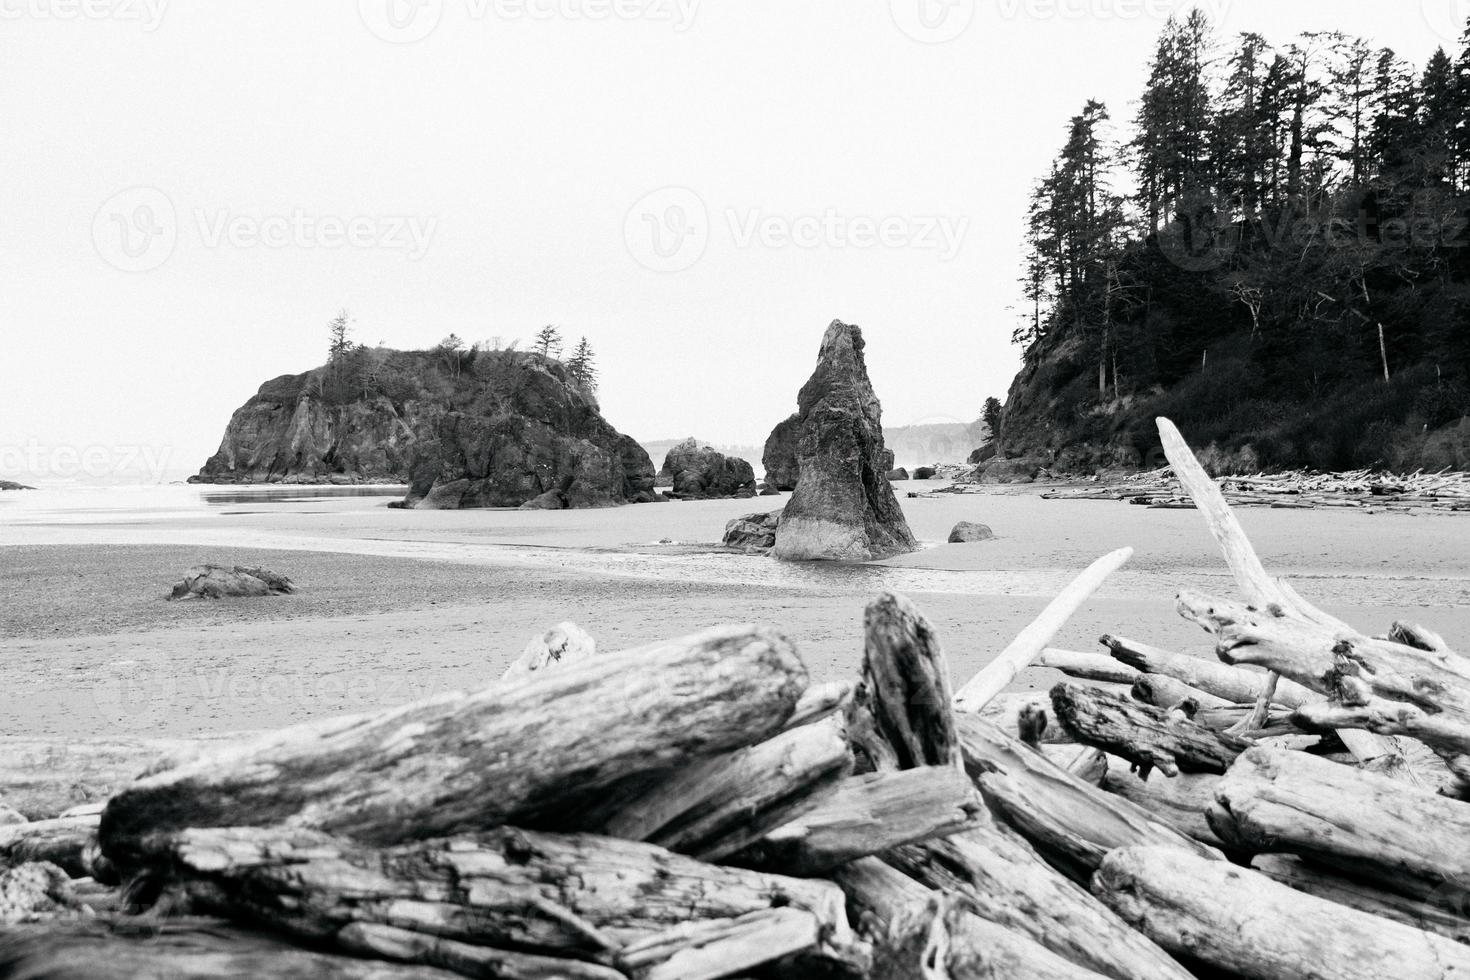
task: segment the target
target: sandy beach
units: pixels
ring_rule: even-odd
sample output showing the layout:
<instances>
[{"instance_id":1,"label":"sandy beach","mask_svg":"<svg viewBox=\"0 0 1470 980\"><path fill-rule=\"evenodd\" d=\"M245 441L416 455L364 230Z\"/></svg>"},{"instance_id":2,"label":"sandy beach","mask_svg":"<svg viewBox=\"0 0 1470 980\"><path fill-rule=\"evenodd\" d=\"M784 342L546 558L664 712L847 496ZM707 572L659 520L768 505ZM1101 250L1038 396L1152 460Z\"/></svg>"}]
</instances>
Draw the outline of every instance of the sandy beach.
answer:
<instances>
[{"instance_id":1,"label":"sandy beach","mask_svg":"<svg viewBox=\"0 0 1470 980\"><path fill-rule=\"evenodd\" d=\"M0 733L76 737L99 733L177 735L265 728L482 684L497 676L533 634L564 619L579 623L610 651L736 621L773 624L795 639L817 680L849 677L860 661L863 605L884 589L908 593L934 621L960 682L993 658L1074 574L1104 552L1130 544L1136 555L1072 621L1055 645L1092 651L1101 632L1114 632L1208 655L1209 637L1173 613L1173 594L1185 585L1232 595L1232 584L1198 515L1099 501L1044 501L1033 488L911 499L903 491L939 484L899 484L901 502L924 551L875 565L787 564L714 550L727 519L781 506L785 498L674 503L564 512L390 510L387 496L329 495L293 488L37 491L0 497L0 666L7 678L7 708ZM1421 620L1454 640L1470 630L1470 526L1457 517L1248 509L1239 516L1268 566L1328 610L1373 633L1397 619ZM259 600L168 602L163 597L188 566L203 562L264 565L295 580L298 594ZM958 520L978 520L995 528L996 540L964 546L941 543ZM1054 678L1034 669L1020 686L1045 687Z\"/></svg>"}]
</instances>

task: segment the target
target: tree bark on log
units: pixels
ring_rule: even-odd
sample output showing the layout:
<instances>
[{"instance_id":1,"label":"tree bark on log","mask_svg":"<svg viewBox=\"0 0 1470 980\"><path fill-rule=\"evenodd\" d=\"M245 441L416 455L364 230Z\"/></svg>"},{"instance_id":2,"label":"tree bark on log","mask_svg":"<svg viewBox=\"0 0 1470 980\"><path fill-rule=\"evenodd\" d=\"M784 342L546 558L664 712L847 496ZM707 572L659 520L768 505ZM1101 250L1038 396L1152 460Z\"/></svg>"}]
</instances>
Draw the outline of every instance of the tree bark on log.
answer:
<instances>
[{"instance_id":1,"label":"tree bark on log","mask_svg":"<svg viewBox=\"0 0 1470 980\"><path fill-rule=\"evenodd\" d=\"M1229 848L1213 831L1206 816L1208 810L1214 803L1216 789L1222 777L1208 774L1182 775L1170 778L1156 771L1144 779L1133 773L1110 770L1101 783L1102 788L1134 803L1155 820L1207 845L1224 850Z\"/></svg>"},{"instance_id":2,"label":"tree bark on log","mask_svg":"<svg viewBox=\"0 0 1470 980\"><path fill-rule=\"evenodd\" d=\"M855 776L845 780L837 792L801 818L775 831L733 859L741 865L803 876L819 876L848 861L880 853L901 845L956 833L974 826L984 815L985 805L967 776L960 769L945 765Z\"/></svg>"},{"instance_id":3,"label":"tree bark on log","mask_svg":"<svg viewBox=\"0 0 1470 980\"><path fill-rule=\"evenodd\" d=\"M98 816L68 817L0 827L0 869L30 862L49 862L62 868L71 878L91 877L93 869L87 853L97 840Z\"/></svg>"},{"instance_id":4,"label":"tree bark on log","mask_svg":"<svg viewBox=\"0 0 1470 980\"><path fill-rule=\"evenodd\" d=\"M307 980L458 980L458 974L429 967L326 954L297 947L273 935L215 919L171 917L148 929L124 928L128 920L78 920L9 928L0 937L0 975L30 980ZM484 974L511 980L512 974Z\"/></svg>"},{"instance_id":5,"label":"tree bark on log","mask_svg":"<svg viewBox=\"0 0 1470 980\"><path fill-rule=\"evenodd\" d=\"M301 938L355 948L349 927L390 927L445 941L616 965L618 955L629 946L686 925L731 919L775 908L800 909L816 917L823 950L842 963L864 952L847 922L841 890L827 882L787 877L703 863L651 845L586 834L547 834L506 828L379 849L314 831L277 828L212 828L153 833L139 841L146 868L165 870L196 908L270 925Z\"/></svg>"},{"instance_id":6,"label":"tree bark on log","mask_svg":"<svg viewBox=\"0 0 1470 980\"><path fill-rule=\"evenodd\" d=\"M1294 855L1266 854L1256 856L1251 863L1252 868L1274 880L1310 895L1433 933L1470 946L1470 918L1465 915L1464 897L1470 893L1462 889L1454 897L1460 900L1447 903L1448 907L1422 897L1401 896L1339 874Z\"/></svg>"},{"instance_id":7,"label":"tree bark on log","mask_svg":"<svg viewBox=\"0 0 1470 980\"><path fill-rule=\"evenodd\" d=\"M804 691L785 726L786 730L813 724L844 710L851 701L854 693L854 684L843 681L812 685Z\"/></svg>"},{"instance_id":8,"label":"tree bark on log","mask_svg":"<svg viewBox=\"0 0 1470 980\"><path fill-rule=\"evenodd\" d=\"M1140 674L1139 679L1133 684L1130 692L1133 699L1145 704L1166 710L1171 709L1187 701L1192 701L1201 709L1235 707L1224 699L1190 686L1174 678L1162 675Z\"/></svg>"},{"instance_id":9,"label":"tree bark on log","mask_svg":"<svg viewBox=\"0 0 1470 980\"><path fill-rule=\"evenodd\" d=\"M1305 977L1321 980L1440 980L1470 976L1470 948L1442 937L1298 892L1255 872L1223 862L1205 861L1175 849L1125 848L1108 855L1093 882L1093 891L1124 918L1165 948L1233 975L1258 980Z\"/></svg>"},{"instance_id":10,"label":"tree bark on log","mask_svg":"<svg viewBox=\"0 0 1470 980\"><path fill-rule=\"evenodd\" d=\"M687 768L669 773L644 794L622 805L606 823L593 829L609 836L644 841L708 861L717 861L760 839L767 833L802 816L838 791L853 767L848 744L836 728L822 725L808 725L791 729L760 744L693 764Z\"/></svg>"},{"instance_id":11,"label":"tree bark on log","mask_svg":"<svg viewBox=\"0 0 1470 980\"><path fill-rule=\"evenodd\" d=\"M1076 880L1085 881L1108 851L1120 847L1141 844L1176 846L1208 858L1221 859L1219 852L1156 820L1138 806L1087 783L1051 763L1040 754L977 718L960 718L960 730L967 771L977 781L988 804L1057 867Z\"/></svg>"},{"instance_id":12,"label":"tree bark on log","mask_svg":"<svg viewBox=\"0 0 1470 980\"><path fill-rule=\"evenodd\" d=\"M1259 747L1244 753L1221 781L1207 818L1218 836L1243 851L1296 853L1355 875L1368 876L1381 887L1418 894L1449 881L1470 881L1470 804L1409 788L1403 783L1376 774L1318 759L1304 753Z\"/></svg>"},{"instance_id":13,"label":"tree bark on log","mask_svg":"<svg viewBox=\"0 0 1470 980\"><path fill-rule=\"evenodd\" d=\"M1192 688L1217 697L1228 703L1247 704L1255 702L1264 692L1268 675L1202 658L1174 653L1123 637L1104 635L1100 641L1111 650L1114 657L1148 675L1168 677ZM1283 678L1278 683L1272 702L1289 708L1319 700L1319 695L1304 686Z\"/></svg>"},{"instance_id":14,"label":"tree bark on log","mask_svg":"<svg viewBox=\"0 0 1470 980\"><path fill-rule=\"evenodd\" d=\"M907 912L893 925L888 940L881 945L873 973L874 980L1006 980L1098 980L1100 975L1071 963L1021 935L986 920L975 914L963 899L933 895L925 905Z\"/></svg>"},{"instance_id":15,"label":"tree bark on log","mask_svg":"<svg viewBox=\"0 0 1470 980\"><path fill-rule=\"evenodd\" d=\"M952 708L953 696L947 662L933 628L908 598L886 592L865 607L865 649L861 684L848 712L848 727L854 742L858 772L950 765L959 768L959 753Z\"/></svg>"},{"instance_id":16,"label":"tree bark on log","mask_svg":"<svg viewBox=\"0 0 1470 980\"><path fill-rule=\"evenodd\" d=\"M897 848L884 855L884 860L920 884L938 892L963 896L972 902L978 916L1024 934L1070 962L1116 980L1185 980L1189 975L1166 952L1127 925L1089 893L1051 868L1021 837L990 819L983 826L965 833ZM897 912L886 910L890 920Z\"/></svg>"},{"instance_id":17,"label":"tree bark on log","mask_svg":"<svg viewBox=\"0 0 1470 980\"><path fill-rule=\"evenodd\" d=\"M681 640L587 660L472 694L444 695L377 713L290 728L138 782L112 798L103 814L99 836L103 852L125 871L134 863L138 839L149 833L174 828L279 824L341 833L369 843L389 843L493 826L555 806L576 793L587 794L638 772L670 769L764 740L781 729L807 685L807 673L790 642L774 632L750 627L722 627Z\"/></svg>"},{"instance_id":18,"label":"tree bark on log","mask_svg":"<svg viewBox=\"0 0 1470 980\"><path fill-rule=\"evenodd\" d=\"M1052 688L1051 698L1057 719L1073 738L1128 760L1146 772L1156 766L1167 775L1174 776L1181 772L1222 774L1239 753L1251 745L1248 741L1208 729L1175 712L1167 712L1149 705L1064 682Z\"/></svg>"},{"instance_id":19,"label":"tree bark on log","mask_svg":"<svg viewBox=\"0 0 1470 980\"><path fill-rule=\"evenodd\" d=\"M819 922L810 912L789 908L758 911L736 918L681 926L625 947L618 955L617 967L634 980L716 980L817 946L819 939Z\"/></svg>"}]
</instances>

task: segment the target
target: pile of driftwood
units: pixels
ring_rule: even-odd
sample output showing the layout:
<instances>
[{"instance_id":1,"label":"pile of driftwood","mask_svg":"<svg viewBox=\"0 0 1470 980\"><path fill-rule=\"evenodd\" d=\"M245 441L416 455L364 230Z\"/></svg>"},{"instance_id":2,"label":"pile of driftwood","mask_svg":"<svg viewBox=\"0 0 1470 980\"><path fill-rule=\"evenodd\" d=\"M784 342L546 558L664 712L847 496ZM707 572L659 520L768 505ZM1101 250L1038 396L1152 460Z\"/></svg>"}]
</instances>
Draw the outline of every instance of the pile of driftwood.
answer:
<instances>
[{"instance_id":1,"label":"pile of driftwood","mask_svg":"<svg viewBox=\"0 0 1470 980\"><path fill-rule=\"evenodd\" d=\"M954 691L936 633L912 603L890 593L867 606L863 661L853 683L812 684L791 642L769 629L730 626L625 653L599 654L587 634L566 623L534 643L500 681L483 689L236 741L30 748L0 764L0 791L30 822L1 827L0 919L37 919L0 937L0 975L28 977L627 978L1185 978L1189 977L1438 978L1470 976L1470 927L1463 904L1470 859L1470 666L1427 629L1402 625L1371 639L1324 615L1264 572L1222 498L1167 423L1161 422L1176 465L1235 571L1245 602L1182 593L1180 611L1217 634L1221 662L1182 657L1128 639L1105 637L1108 655L1065 653L1046 644L1130 551L1099 559L978 675ZM1006 693L1021 670L1040 663L1074 675L1045 695ZM149 760L141 778L126 776L129 751Z\"/></svg>"},{"instance_id":2,"label":"pile of driftwood","mask_svg":"<svg viewBox=\"0 0 1470 980\"><path fill-rule=\"evenodd\" d=\"M1387 474L1364 470L1341 473L1322 473L1300 470L1269 474L1222 477L1217 482L1228 503L1237 507L1261 506L1280 509L1351 508L1393 512L1425 511L1447 513L1470 511L1470 473L1442 471L1437 473ZM1157 509L1194 509L1195 503L1172 465L1127 477L1123 481L1044 493L1043 499L1124 501Z\"/></svg>"}]
</instances>

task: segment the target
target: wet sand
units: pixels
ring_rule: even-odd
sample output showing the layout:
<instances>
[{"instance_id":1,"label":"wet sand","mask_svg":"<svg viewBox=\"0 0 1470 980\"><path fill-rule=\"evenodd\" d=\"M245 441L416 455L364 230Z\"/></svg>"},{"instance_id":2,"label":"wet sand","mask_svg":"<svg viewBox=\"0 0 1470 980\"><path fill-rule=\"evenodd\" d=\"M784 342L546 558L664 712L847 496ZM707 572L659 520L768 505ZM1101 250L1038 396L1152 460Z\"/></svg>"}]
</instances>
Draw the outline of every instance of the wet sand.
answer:
<instances>
[{"instance_id":1,"label":"wet sand","mask_svg":"<svg viewBox=\"0 0 1470 980\"><path fill-rule=\"evenodd\" d=\"M337 497L269 502L272 494L249 490L207 507L193 488L167 488L149 495L33 498L0 506L0 667L7 679L0 734L186 734L263 728L485 683L499 674L532 634L565 618L580 623L609 651L734 621L772 624L794 637L817 680L850 677L860 659L862 606L883 588L909 593L937 625L960 683L997 653L1076 572L1105 551L1132 544L1137 555L1068 626L1056 645L1088 651L1102 632L1118 632L1167 646L1207 652L1209 637L1173 613L1173 595L1181 585L1232 594L1232 584L1197 513L1152 511L1110 501L1042 501L1033 490L900 500L926 550L877 565L793 565L710 551L731 516L783 506L784 498L676 503L573 512L409 512L390 510L382 497ZM1470 626L1470 518L1307 511L1242 510L1241 519L1272 571L1291 576L1305 595L1367 631L1380 631L1396 618L1419 619L1457 641ZM186 567L203 561L265 565L296 580L298 594L259 600L169 603L162 599ZM972 546L940 543L959 519L990 523L998 539ZM1021 686L1049 685L1049 671L1031 671Z\"/></svg>"}]
</instances>

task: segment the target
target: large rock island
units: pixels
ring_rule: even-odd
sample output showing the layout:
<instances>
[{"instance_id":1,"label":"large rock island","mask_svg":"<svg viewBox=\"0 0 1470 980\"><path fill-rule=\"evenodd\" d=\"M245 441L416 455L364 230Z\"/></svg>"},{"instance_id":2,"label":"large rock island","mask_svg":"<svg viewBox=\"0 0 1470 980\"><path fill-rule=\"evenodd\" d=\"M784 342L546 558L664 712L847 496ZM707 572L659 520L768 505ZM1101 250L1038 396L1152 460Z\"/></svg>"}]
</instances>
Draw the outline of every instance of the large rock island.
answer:
<instances>
[{"instance_id":1,"label":"large rock island","mask_svg":"<svg viewBox=\"0 0 1470 980\"><path fill-rule=\"evenodd\" d=\"M784 560L834 560L869 561L918 549L887 478L893 459L884 447L881 408L867 374L862 333L858 327L833 320L823 338L816 369L799 394L795 427L799 480L778 524L773 555Z\"/></svg>"},{"instance_id":2,"label":"large rock island","mask_svg":"<svg viewBox=\"0 0 1470 980\"><path fill-rule=\"evenodd\" d=\"M542 507L593 507L654 500L652 462L640 446L602 419L594 394L575 381L561 361L534 353L515 351L395 351L381 349L358 351L349 362L273 379L233 415L218 451L191 483L410 483L405 506L433 508L512 507L537 499Z\"/></svg>"}]
</instances>

